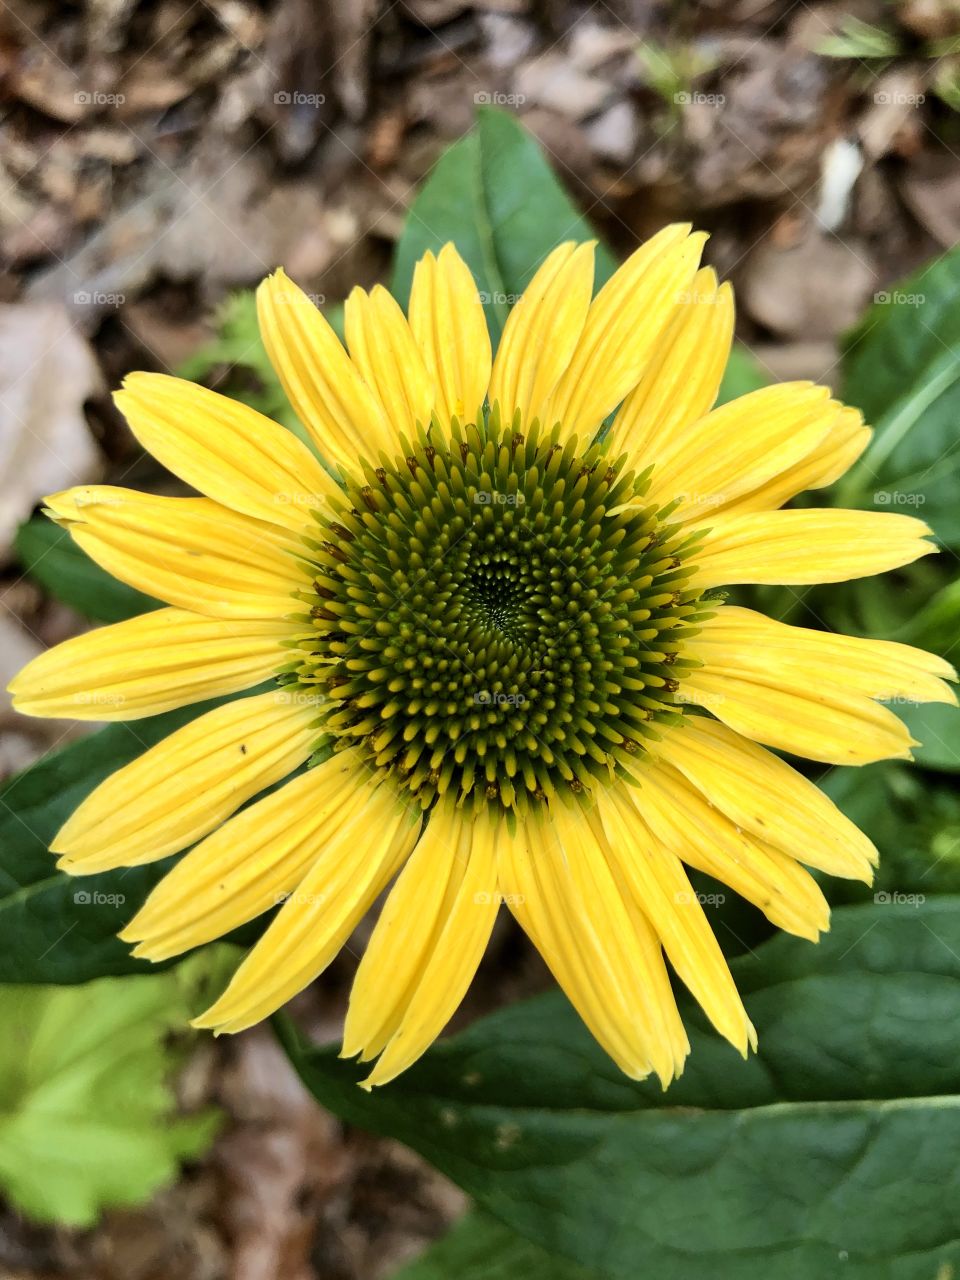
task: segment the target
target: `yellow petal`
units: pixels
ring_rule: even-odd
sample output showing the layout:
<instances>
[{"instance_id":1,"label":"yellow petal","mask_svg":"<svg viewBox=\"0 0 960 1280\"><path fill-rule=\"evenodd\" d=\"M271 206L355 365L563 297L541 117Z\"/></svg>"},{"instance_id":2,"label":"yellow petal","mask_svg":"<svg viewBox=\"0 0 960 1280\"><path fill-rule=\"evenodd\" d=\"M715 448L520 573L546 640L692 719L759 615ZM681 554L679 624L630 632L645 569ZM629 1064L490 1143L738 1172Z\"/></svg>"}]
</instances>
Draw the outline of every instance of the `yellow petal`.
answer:
<instances>
[{"instance_id":1,"label":"yellow petal","mask_svg":"<svg viewBox=\"0 0 960 1280\"><path fill-rule=\"evenodd\" d=\"M699 668L683 678L684 699L708 709L721 721L746 737L792 754L832 764L859 765L890 758L910 759L910 747L916 744L901 721L886 708L857 693L844 690L840 685L812 689L803 680L768 682L728 671L716 671Z\"/></svg>"},{"instance_id":2,"label":"yellow petal","mask_svg":"<svg viewBox=\"0 0 960 1280\"><path fill-rule=\"evenodd\" d=\"M48 512L100 566L120 580L163 601L215 617L246 619L282 617L300 609L292 594L309 586L309 578L295 557L302 548L298 540L283 528L244 516L205 498L168 498L107 486L84 486L47 497Z\"/></svg>"},{"instance_id":3,"label":"yellow petal","mask_svg":"<svg viewBox=\"0 0 960 1280\"><path fill-rule=\"evenodd\" d=\"M345 304L345 335L351 358L381 406L395 438L402 432L409 436L419 423L428 427L436 400L436 388L427 370L408 323L396 301L383 286L378 285L368 294L358 286L352 290ZM392 456L397 450L396 443L387 452Z\"/></svg>"},{"instance_id":4,"label":"yellow petal","mask_svg":"<svg viewBox=\"0 0 960 1280\"><path fill-rule=\"evenodd\" d=\"M429 251L415 266L409 306L410 327L436 392L436 410L442 422L447 424L455 416L462 422L474 422L485 396L491 373L491 344L484 313L476 283L469 269L452 244L445 244L436 258Z\"/></svg>"},{"instance_id":5,"label":"yellow petal","mask_svg":"<svg viewBox=\"0 0 960 1280\"><path fill-rule=\"evenodd\" d=\"M817 787L780 759L722 724L700 716L686 716L681 723L666 730L656 744L656 756L673 766L738 827L808 865L835 876L869 881L878 856L872 843Z\"/></svg>"},{"instance_id":6,"label":"yellow petal","mask_svg":"<svg viewBox=\"0 0 960 1280\"><path fill-rule=\"evenodd\" d=\"M353 784L362 766L356 751L347 751L304 773L238 813L182 857L151 893L144 905L120 936L126 941L139 943L134 954L158 962L224 935L284 901L303 881L325 844L340 826L355 820L365 800L366 790Z\"/></svg>"},{"instance_id":7,"label":"yellow petal","mask_svg":"<svg viewBox=\"0 0 960 1280\"><path fill-rule=\"evenodd\" d=\"M789 466L751 491L746 492L727 503L717 504L716 511L740 513L775 510L803 491L824 487L833 483L848 470L865 449L872 435L858 410L845 406L831 425L826 435L814 449L799 461Z\"/></svg>"},{"instance_id":8,"label":"yellow petal","mask_svg":"<svg viewBox=\"0 0 960 1280\"><path fill-rule=\"evenodd\" d=\"M335 332L310 298L279 269L260 284L257 293L257 309L261 335L267 354L290 402L323 456L349 470L356 465L358 455L376 459L381 449L391 455L395 452L394 436L379 404L348 356Z\"/></svg>"},{"instance_id":9,"label":"yellow petal","mask_svg":"<svg viewBox=\"0 0 960 1280\"><path fill-rule=\"evenodd\" d=\"M311 452L289 431L241 403L181 379L159 374L135 373L128 376L114 399L140 443L160 462L189 485L235 511L303 533L315 527L311 511L321 505L321 497L337 487Z\"/></svg>"},{"instance_id":10,"label":"yellow petal","mask_svg":"<svg viewBox=\"0 0 960 1280\"><path fill-rule=\"evenodd\" d=\"M545 419L548 401L570 361L581 335L590 305L594 274L594 242L577 245L567 241L549 254L508 316L497 352L490 383L489 400L491 407L499 403L502 421L510 423L518 410L524 423ZM548 428L554 426L554 420L543 422Z\"/></svg>"},{"instance_id":11,"label":"yellow petal","mask_svg":"<svg viewBox=\"0 0 960 1280\"><path fill-rule=\"evenodd\" d=\"M562 422L568 434L593 433L609 413L638 385L664 332L682 304L681 297L692 285L706 236L701 233L689 234L689 225L676 225L665 228L636 251L602 288L590 306L580 339L565 371L544 412L546 422Z\"/></svg>"},{"instance_id":12,"label":"yellow petal","mask_svg":"<svg viewBox=\"0 0 960 1280\"><path fill-rule=\"evenodd\" d=\"M939 702L956 705L956 694L944 681L957 679L955 669L943 659L906 644L842 635L784 624L752 610L725 605L702 624L698 634L685 646L685 654L698 660L711 673L731 673L758 682L816 689L837 686L867 698L899 702Z\"/></svg>"},{"instance_id":13,"label":"yellow petal","mask_svg":"<svg viewBox=\"0 0 960 1280\"><path fill-rule=\"evenodd\" d=\"M808 455L825 437L840 414L841 406L830 398L829 389L806 383L788 383L757 390L718 408L699 420L674 427L671 435L639 456L640 465L654 464L648 497L665 504L680 496L679 516L708 521L718 507L723 507L764 484Z\"/></svg>"},{"instance_id":14,"label":"yellow petal","mask_svg":"<svg viewBox=\"0 0 960 1280\"><path fill-rule=\"evenodd\" d=\"M365 791L362 803L329 833L325 833L317 850L317 860L241 965L221 998L192 1025L233 1033L264 1019L315 979L331 962L382 889L409 854L419 831L418 819L398 800L392 781L370 776L360 761L352 771L354 780L343 783ZM342 767L338 756L317 768Z\"/></svg>"},{"instance_id":15,"label":"yellow petal","mask_svg":"<svg viewBox=\"0 0 960 1280\"><path fill-rule=\"evenodd\" d=\"M616 447L643 457L645 466L656 460L675 432L709 412L716 399L732 345L734 325L734 301L730 284L718 285L713 268L704 268L698 272L688 293L681 296L681 305L655 348L638 386L628 395L614 422L612 437Z\"/></svg>"},{"instance_id":16,"label":"yellow petal","mask_svg":"<svg viewBox=\"0 0 960 1280\"><path fill-rule=\"evenodd\" d=\"M680 860L669 848L658 842L625 792L625 784L599 791L597 807L611 851L636 902L650 922L676 972L717 1029L744 1057L750 1046L756 1047L756 1036L737 991L730 971Z\"/></svg>"},{"instance_id":17,"label":"yellow petal","mask_svg":"<svg viewBox=\"0 0 960 1280\"><path fill-rule=\"evenodd\" d=\"M63 826L51 844L51 851L61 854L59 869L82 875L155 861L188 846L214 829L252 796L288 775L308 758L317 740L318 704L278 690L249 698L238 699L198 717L107 778L84 801Z\"/></svg>"},{"instance_id":18,"label":"yellow petal","mask_svg":"<svg viewBox=\"0 0 960 1280\"><path fill-rule=\"evenodd\" d=\"M139 719L195 702L244 690L267 678L283 665L287 654L283 646L290 634L290 624L281 620L219 620L172 608L161 609L87 633L59 644L31 661L9 685L16 709L28 715L102 721Z\"/></svg>"},{"instance_id":19,"label":"yellow petal","mask_svg":"<svg viewBox=\"0 0 960 1280\"><path fill-rule=\"evenodd\" d=\"M934 544L924 539L932 532L922 521L905 515L832 509L804 509L731 515L722 514L701 523L706 532L691 562L694 570L690 584L702 588L734 584L808 584L843 581L900 567L936 550Z\"/></svg>"},{"instance_id":20,"label":"yellow petal","mask_svg":"<svg viewBox=\"0 0 960 1280\"><path fill-rule=\"evenodd\" d=\"M673 767L662 761L648 761L639 772L637 785L625 788L626 794L661 845L669 849L689 865L721 882L758 908L777 927L815 942L829 926L829 907L816 881L789 855L739 828L720 810L709 802L700 790ZM869 881L871 868L867 865L865 878Z\"/></svg>"},{"instance_id":21,"label":"yellow petal","mask_svg":"<svg viewBox=\"0 0 960 1280\"><path fill-rule=\"evenodd\" d=\"M344 1040L344 1055L362 1052L364 1059L381 1054L365 1084L370 1087L388 1082L419 1058L443 1029L464 996L486 948L498 910L496 845L506 835L502 820L465 813L446 797L430 815L427 828L393 889L359 968L353 989Z\"/></svg>"},{"instance_id":22,"label":"yellow petal","mask_svg":"<svg viewBox=\"0 0 960 1280\"><path fill-rule=\"evenodd\" d=\"M689 1047L675 1003L658 943L646 919L627 902L595 833L580 810L569 810L557 803L548 816L530 815L520 826L515 839L501 843L500 883L506 902L599 1043L628 1076L639 1079L655 1071L664 1086L681 1071Z\"/></svg>"}]
</instances>

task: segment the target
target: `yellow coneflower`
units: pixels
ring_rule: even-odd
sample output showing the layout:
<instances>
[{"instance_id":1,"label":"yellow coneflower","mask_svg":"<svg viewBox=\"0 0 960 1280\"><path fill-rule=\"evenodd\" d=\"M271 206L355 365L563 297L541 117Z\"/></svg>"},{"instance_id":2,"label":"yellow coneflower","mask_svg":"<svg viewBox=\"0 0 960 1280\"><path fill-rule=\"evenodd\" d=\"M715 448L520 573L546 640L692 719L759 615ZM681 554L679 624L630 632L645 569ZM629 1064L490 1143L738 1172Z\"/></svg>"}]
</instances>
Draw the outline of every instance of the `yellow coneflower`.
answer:
<instances>
[{"instance_id":1,"label":"yellow coneflower","mask_svg":"<svg viewBox=\"0 0 960 1280\"><path fill-rule=\"evenodd\" d=\"M461 1001L505 901L601 1044L628 1076L672 1079L689 1049L668 979L667 960L723 1035L744 1054L755 1035L683 864L718 877L783 929L814 940L828 925L828 905L805 867L870 881L875 849L811 783L758 743L833 764L908 756L913 740L883 700L953 701L948 663L903 645L804 630L722 602L725 584L835 582L899 567L933 550L925 524L906 515L779 507L798 492L832 483L861 453L870 434L857 413L808 382L769 387L712 410L733 337L733 295L699 264L703 236L672 225L643 245L593 298L593 246L564 244L548 256L508 319L494 359L474 278L451 245L417 264L408 317L384 289L354 290L346 305L346 351L317 308L279 271L258 290L262 339L289 398L330 470L294 436L245 406L170 376L133 374L116 398L141 444L204 497L166 498L95 485L51 496L48 511L103 568L170 607L67 641L29 664L11 687L24 713L124 721L273 682L274 688L209 710L97 787L53 841L63 869L82 876L187 851L120 935L157 961L214 939L283 903L200 1026L235 1032L269 1015L327 967L382 890L397 877L358 970L347 1017L343 1053L377 1060L368 1083L385 1083L424 1053Z\"/></svg>"}]
</instances>

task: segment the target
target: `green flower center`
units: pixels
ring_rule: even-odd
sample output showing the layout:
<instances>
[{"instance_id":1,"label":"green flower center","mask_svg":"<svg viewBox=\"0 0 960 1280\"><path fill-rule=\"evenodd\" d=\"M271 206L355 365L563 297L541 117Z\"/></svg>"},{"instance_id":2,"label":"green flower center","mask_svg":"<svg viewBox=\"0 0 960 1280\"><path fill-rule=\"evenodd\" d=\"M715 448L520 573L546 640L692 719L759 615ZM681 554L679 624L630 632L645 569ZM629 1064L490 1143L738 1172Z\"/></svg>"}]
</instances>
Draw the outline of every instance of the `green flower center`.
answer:
<instances>
[{"instance_id":1,"label":"green flower center","mask_svg":"<svg viewBox=\"0 0 960 1280\"><path fill-rule=\"evenodd\" d=\"M333 518L321 518L321 532L310 552L315 566L315 596L294 677L328 701L327 730L342 745L361 744L373 767L386 769L427 808L444 792L511 810L565 793L588 803L594 788L626 772L658 722L676 718L685 642L705 610L683 561L691 540L664 510L643 500L649 477L628 472L602 443L580 450L576 438L560 443L560 429L502 427L494 413L478 425L441 427L437 420L393 461L362 462Z\"/></svg>"}]
</instances>

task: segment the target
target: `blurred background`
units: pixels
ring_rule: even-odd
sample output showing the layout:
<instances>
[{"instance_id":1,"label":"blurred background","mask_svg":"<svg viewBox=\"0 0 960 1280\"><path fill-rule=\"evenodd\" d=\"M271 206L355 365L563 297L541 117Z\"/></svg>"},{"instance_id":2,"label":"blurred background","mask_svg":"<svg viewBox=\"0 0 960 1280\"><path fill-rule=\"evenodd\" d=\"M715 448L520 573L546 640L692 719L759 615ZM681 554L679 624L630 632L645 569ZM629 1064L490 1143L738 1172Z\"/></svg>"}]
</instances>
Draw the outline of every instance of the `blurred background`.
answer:
<instances>
[{"instance_id":1,"label":"blurred background","mask_svg":"<svg viewBox=\"0 0 960 1280\"><path fill-rule=\"evenodd\" d=\"M243 293L279 263L332 314L350 286L384 278L408 205L444 147L470 129L479 105L514 112L536 137L572 198L621 256L670 219L690 220L712 232L705 259L737 287L740 376L750 382L807 377L835 383L842 337L868 308L898 301L895 283L960 241L960 3L956 0L848 3L511 0L262 0L15 0L0 6L0 686L38 651L91 625L70 603L70 573L34 516L43 494L93 480L177 493L173 480L140 454L108 396L130 369L176 370L282 416ZM403 1147L346 1129L307 1098L266 1030L228 1042L196 1044L177 1061L176 1106L220 1110L220 1134L143 1207L110 1211L89 1228L40 1223L0 1207L0 1276L175 1280L373 1280L390 1275L462 1212L463 1195ZM505 928L460 1020L545 985L539 964ZM0 779L83 733L83 726L16 719L0 693ZM301 1014L318 1037L337 1035L353 961L347 955L302 1002ZM105 585L94 622L123 617L131 602Z\"/></svg>"}]
</instances>

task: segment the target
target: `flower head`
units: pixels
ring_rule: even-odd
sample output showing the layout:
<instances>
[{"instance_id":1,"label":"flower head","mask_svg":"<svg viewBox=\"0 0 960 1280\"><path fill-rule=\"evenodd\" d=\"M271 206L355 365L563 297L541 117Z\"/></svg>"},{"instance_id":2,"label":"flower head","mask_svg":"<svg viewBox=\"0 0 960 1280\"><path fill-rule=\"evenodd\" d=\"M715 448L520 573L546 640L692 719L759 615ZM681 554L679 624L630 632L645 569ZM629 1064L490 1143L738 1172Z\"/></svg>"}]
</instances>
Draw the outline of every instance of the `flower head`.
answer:
<instances>
[{"instance_id":1,"label":"flower head","mask_svg":"<svg viewBox=\"0 0 960 1280\"><path fill-rule=\"evenodd\" d=\"M26 714L126 720L271 683L203 714L98 786L53 843L64 870L83 875L185 852L122 933L139 955L160 961L218 937L276 906L279 911L200 1025L235 1032L268 1015L328 966L382 890L395 879L354 981L343 1052L377 1060L369 1082L386 1082L421 1055L460 1003L503 904L516 916L599 1041L628 1075L674 1077L689 1048L668 979L668 961L721 1033L745 1054L754 1034L684 863L725 882L785 930L813 939L829 924L825 898L805 867L870 881L876 851L819 790L766 747L842 765L908 755L913 741L884 700L954 701L946 662L903 645L804 630L724 602L729 584L834 582L902 566L934 549L924 523L902 515L781 506L801 490L829 485L858 458L870 435L857 413L806 382L767 388L712 410L733 335L732 293L698 264L703 237L672 225L641 247L593 298L593 246L564 244L545 260L509 317L494 360L475 281L451 245L417 264L408 317L382 287L347 300L345 350L321 314L280 271L258 293L262 337L274 366L318 453L249 408L174 378L137 373L116 397L141 443L204 498L161 498L98 485L51 496L48 511L100 565L169 607L66 642L32 662L11 686Z\"/></svg>"}]
</instances>

